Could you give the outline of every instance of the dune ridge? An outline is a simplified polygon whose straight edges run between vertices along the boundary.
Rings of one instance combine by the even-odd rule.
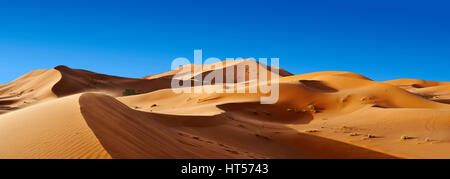
[[[170,88],[171,80],[162,78],[149,80],[145,79],[140,79],[126,78],[101,74],[96,73],[84,70],[74,69],[64,66],[59,66],[54,68],[61,73],[61,80],[52,87],[52,91],[59,97],[85,92],[103,92],[113,96],[121,96],[123,91],[127,89],[134,89],[138,93],[146,93],[160,89]]]

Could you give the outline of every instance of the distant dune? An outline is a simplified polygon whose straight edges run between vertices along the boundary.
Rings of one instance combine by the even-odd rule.
[[[61,66],[48,70],[38,70],[31,72],[8,84],[0,85],[0,158],[175,158],[450,158],[450,82],[439,82],[410,79],[401,79],[383,82],[377,82],[356,73],[333,71],[294,75],[280,68],[280,98],[278,103],[269,105],[260,104],[261,94],[231,93],[176,94],[170,88],[171,80],[181,69],[137,79],[117,77]],[[222,72],[213,64],[195,74],[185,74],[194,76]],[[252,62],[248,60],[230,62],[221,68],[235,68],[239,64]],[[259,73],[266,73],[271,77],[270,67],[258,63]],[[123,96],[123,92],[129,88],[137,94]],[[258,80],[246,73],[246,81]],[[210,87],[223,87],[223,84],[215,83]],[[199,65],[185,65],[192,68]]]

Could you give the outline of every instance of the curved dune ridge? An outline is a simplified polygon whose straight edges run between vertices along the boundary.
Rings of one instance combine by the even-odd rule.
[[[146,93],[157,90],[166,88],[170,88],[171,80],[162,78],[149,80],[145,79],[140,79],[126,78],[101,74],[96,73],[84,70],[76,69],[72,69],[68,67],[64,66],[59,66],[54,69],[59,71],[62,75],[61,80],[56,83],[52,88],[53,93],[60,97],[66,96],[79,93],[92,91],[97,92],[103,92],[113,96],[120,96],[124,90],[129,89],[134,89],[138,93]]]
[[[0,121],[0,158],[206,158],[450,158],[450,90],[448,82],[437,82],[405,79],[382,82],[377,82],[356,73],[332,71],[312,73],[294,76],[282,70],[279,81],[280,91],[279,101],[275,104],[267,105],[259,104],[263,94],[233,93],[186,93],[176,94],[170,88],[170,82],[178,70],[139,79],[125,78],[105,75],[58,65],[55,69],[34,71],[8,84],[0,86]],[[206,70],[194,75],[206,76],[219,70],[211,68],[211,64]],[[234,68],[241,63],[250,63],[248,59],[231,63],[222,68]],[[138,94],[130,96],[123,96],[122,92],[127,89],[135,90]],[[268,73],[267,68],[276,68],[258,64]],[[211,88],[224,87],[220,84],[212,84]]]

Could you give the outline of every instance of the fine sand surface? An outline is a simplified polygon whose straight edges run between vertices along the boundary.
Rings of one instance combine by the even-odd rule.
[[[450,83],[407,79],[377,82],[356,73],[332,71],[295,75],[280,69],[279,81],[270,83],[280,85],[280,97],[276,104],[267,105],[259,103],[263,94],[235,93],[174,93],[170,86],[172,78],[189,79],[194,83],[198,75],[205,77],[222,69],[239,68],[239,64],[249,64],[252,60],[241,60],[219,65],[215,64],[209,65],[195,73],[176,76],[181,69],[137,79],[111,76],[60,66],[54,69],[33,71],[10,83],[0,86],[0,158],[215,158],[450,158]],[[246,73],[245,81],[251,86],[251,81],[259,81],[257,77],[263,72],[272,77],[271,68],[261,64],[256,64],[260,70],[256,77]],[[126,89],[133,89],[139,94],[127,96],[121,94]],[[213,83],[208,88],[230,88],[223,83]],[[227,83],[239,83],[238,78]],[[185,65],[192,68],[200,65]]]

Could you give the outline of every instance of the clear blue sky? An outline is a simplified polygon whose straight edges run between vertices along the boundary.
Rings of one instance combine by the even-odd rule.
[[[400,78],[417,78],[431,80],[450,81],[450,2],[429,0],[425,1],[409,0],[405,1],[383,0],[342,0],[338,1],[312,0],[270,1],[258,0],[128,0],[15,0],[0,2],[0,84],[8,82],[34,69],[47,69],[62,65],[90,70],[101,73],[131,77],[140,77],[170,70],[171,61],[177,57],[188,57],[193,60],[193,49],[203,49],[204,56],[221,58],[232,57],[279,57],[281,67],[295,74],[328,70],[351,71],[362,74],[379,81]]]

